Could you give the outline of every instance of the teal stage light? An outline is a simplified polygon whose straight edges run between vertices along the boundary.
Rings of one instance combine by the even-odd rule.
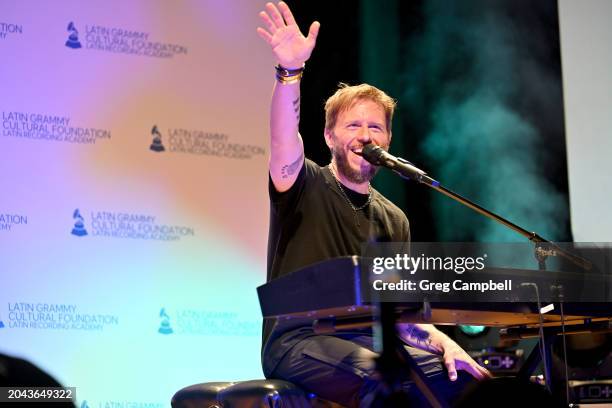
[[[477,336],[482,334],[485,332],[486,328],[485,326],[471,325],[460,325],[459,328],[461,332],[469,336]]]

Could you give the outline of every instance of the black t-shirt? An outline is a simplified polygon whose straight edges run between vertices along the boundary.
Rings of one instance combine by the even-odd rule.
[[[307,158],[295,182],[288,191],[279,194],[270,180],[269,184],[270,206],[270,221],[268,243],[267,276],[268,281],[309,265],[328,259],[344,256],[360,255],[362,244],[368,242],[408,242],[410,238],[408,220],[402,211],[373,188],[371,202],[363,209],[355,211],[342,193],[333,175],[328,167],[321,167]],[[299,340],[313,334],[310,326],[303,326],[302,322],[293,321],[290,327],[275,321],[264,321],[262,362],[266,373],[270,373],[287,350]],[[343,186],[344,193],[355,202],[353,206],[357,208],[367,201],[367,196],[354,192]]]

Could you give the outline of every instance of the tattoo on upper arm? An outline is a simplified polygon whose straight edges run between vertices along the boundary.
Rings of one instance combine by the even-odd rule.
[[[282,178],[287,178],[295,174],[298,169],[303,161],[304,157],[303,152],[298,159],[292,163],[290,164],[283,165],[281,168],[281,174]]]

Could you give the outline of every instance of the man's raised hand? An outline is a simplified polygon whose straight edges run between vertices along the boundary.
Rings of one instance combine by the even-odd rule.
[[[302,34],[287,4],[281,1],[277,6],[270,2],[266,4],[266,10],[259,13],[267,29],[259,27],[257,29],[258,34],[271,46],[278,62],[283,68],[294,69],[301,68],[305,62],[310,56],[315,45],[320,25],[317,21],[312,23],[307,37]]]

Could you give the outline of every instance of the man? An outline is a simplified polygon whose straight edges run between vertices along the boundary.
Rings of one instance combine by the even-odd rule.
[[[268,281],[316,262],[336,257],[358,254],[362,243],[373,241],[407,242],[410,238],[407,218],[402,211],[369,185],[377,169],[360,156],[364,145],[373,143],[387,149],[391,139],[391,123],[395,102],[385,93],[370,85],[342,86],[326,103],[325,141],[332,153],[331,163],[323,168],[305,158],[302,138],[299,133],[300,80],[315,44],[320,24],[313,22],[306,37],[302,35],[287,4],[280,2],[277,6],[269,2],[260,14],[266,28],[257,28],[258,33],[271,47],[278,63],[271,105],[270,126],[269,190],[271,205],[268,250]],[[262,360],[265,375],[270,378],[279,378],[291,381],[324,398],[348,406],[368,406],[381,385],[374,375],[372,336],[370,331],[341,332],[330,336],[315,335],[307,321],[293,321],[289,322],[265,322]],[[426,352],[411,347],[409,351],[430,378],[451,397],[456,393],[452,386],[457,378],[457,370],[465,370],[478,380],[489,376],[487,370],[477,364],[454,342],[431,325],[402,324],[397,326],[403,341]],[[431,353],[441,355],[448,374],[443,372],[439,357]],[[416,401],[422,401],[419,391],[413,391]]]

